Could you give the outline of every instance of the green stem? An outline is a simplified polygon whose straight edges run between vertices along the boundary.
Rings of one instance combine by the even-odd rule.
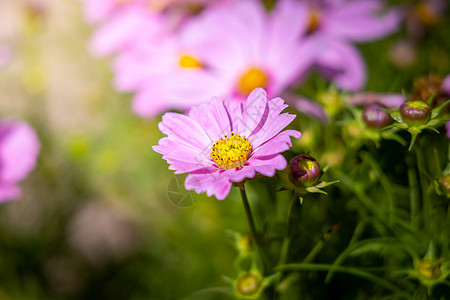
[[[392,186],[390,181],[386,176],[382,170],[379,164],[367,153],[363,153],[363,159],[368,162],[368,163],[373,170],[376,174],[380,182],[383,187],[383,189],[386,193],[385,194],[388,201],[388,209],[391,223],[395,215],[395,205],[393,196],[394,194]]]
[[[257,254],[261,265],[262,267],[262,271],[263,275],[266,275],[265,270],[266,270],[265,265],[263,258],[262,248],[256,231],[252,214],[248,199],[246,193],[245,189],[244,184],[240,185],[239,184],[239,188],[241,196],[249,227],[252,240],[256,249]]]
[[[411,156],[407,161],[408,169],[408,176],[410,199],[410,219],[411,223],[414,228],[418,228],[417,219],[419,213],[420,207],[420,193],[418,180],[417,176],[416,169],[413,165]]]
[[[322,271],[327,271],[332,268],[336,272],[344,273],[354,275],[368,280],[380,285],[389,290],[399,295],[406,297],[405,292],[400,289],[393,284],[388,281],[369,273],[355,268],[329,265],[325,264],[305,264],[289,264],[277,267],[276,269],[281,270],[292,270],[297,271],[301,270]]]
[[[282,245],[280,254],[279,265],[283,264],[286,262],[288,254],[290,243],[291,223],[292,213],[297,197],[297,193],[293,190],[289,205],[286,224],[286,230],[284,239]]]
[[[337,230],[340,226],[341,225],[334,225],[328,230],[324,233],[319,241],[314,247],[304,260],[301,262],[305,264],[311,262],[317,255],[323,247],[333,231]]]
[[[419,176],[419,182],[421,190],[422,202],[422,206],[424,214],[424,222],[425,232],[429,234],[430,233],[431,209],[429,201],[429,198],[427,194],[427,185],[424,176],[426,173],[424,167],[424,158],[422,150],[421,143],[420,139],[417,139],[417,143],[415,149],[417,160],[417,167]]]

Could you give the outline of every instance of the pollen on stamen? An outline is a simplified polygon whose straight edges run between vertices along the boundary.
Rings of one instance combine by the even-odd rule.
[[[213,144],[210,156],[214,161],[221,169],[228,170],[238,167],[238,168],[244,166],[251,154],[252,146],[245,136],[241,137],[240,134],[234,134],[232,131],[229,137],[226,135],[218,141]]]

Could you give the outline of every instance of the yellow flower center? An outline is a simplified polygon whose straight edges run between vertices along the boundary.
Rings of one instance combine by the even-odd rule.
[[[238,167],[242,167],[248,159],[252,150],[252,146],[245,136],[241,137],[239,134],[235,135],[232,131],[230,137],[226,135],[218,141],[214,143],[211,151],[210,156],[214,161],[221,169],[228,170]]]
[[[198,68],[202,67],[202,63],[197,60],[197,59],[190,55],[182,55],[179,61],[179,65],[184,68]]]
[[[238,86],[238,92],[243,95],[246,96],[256,88],[260,87],[263,88],[266,86],[268,79],[267,74],[266,76],[265,72],[258,68],[250,68],[242,75],[239,81]]]
[[[308,27],[307,30],[308,33],[311,33],[318,29],[321,19],[320,12],[318,9],[314,8],[312,8],[309,13]]]

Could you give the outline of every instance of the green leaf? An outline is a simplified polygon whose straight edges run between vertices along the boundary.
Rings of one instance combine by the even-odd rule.
[[[412,148],[419,133],[415,131],[413,132],[411,132],[411,138],[410,147],[409,145],[408,151],[411,151]]]
[[[306,188],[307,191],[311,193],[319,193],[327,195],[327,193],[314,186]]]
[[[435,92],[433,92],[426,102],[427,102],[427,103],[430,107],[435,96]]]
[[[446,105],[450,103],[450,100],[448,100],[439,106],[433,109],[431,113],[431,119],[435,118],[436,117],[437,117],[440,112]]]
[[[401,115],[399,111],[394,111],[390,113],[392,117],[396,122],[401,123],[403,122],[402,119]]]
[[[321,182],[314,187],[320,188],[323,188],[330,185],[340,182],[340,180],[336,180],[334,181],[329,182],[323,181]]]

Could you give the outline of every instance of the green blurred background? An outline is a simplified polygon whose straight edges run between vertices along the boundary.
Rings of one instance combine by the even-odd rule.
[[[0,42],[12,48],[12,58],[0,72],[0,116],[13,116],[27,121],[37,130],[42,145],[37,167],[22,184],[23,198],[0,205],[0,299],[182,299],[193,295],[192,299],[230,299],[226,294],[194,294],[198,290],[224,285],[221,275],[236,276],[234,261],[237,252],[229,238],[229,230],[246,233],[248,228],[238,193],[235,189],[224,202],[183,191],[183,176],[175,176],[161,156],[150,149],[162,136],[157,127],[160,118],[145,121],[132,114],[130,107],[131,95],[118,94],[112,90],[109,60],[92,58],[85,47],[93,28],[83,23],[80,2],[67,0],[50,0],[35,2],[20,0],[0,0]],[[389,48],[406,36],[404,29],[388,39],[360,46],[368,65],[369,74],[368,91],[399,92],[401,88],[411,89],[414,76],[449,73],[450,27],[448,17],[443,17],[439,26],[422,36],[414,61],[397,67],[389,57]],[[303,210],[304,219],[297,224],[298,256],[302,258],[331,226],[343,221],[342,229],[331,238],[319,261],[335,257],[345,246],[356,223],[355,209],[346,205],[345,193],[331,188],[329,198],[314,197]],[[248,194],[253,206],[257,226],[262,232],[266,223],[279,224],[270,230],[282,232],[289,195],[285,191],[274,197],[277,181],[260,178],[248,184]],[[356,282],[353,277],[344,277],[329,288],[339,297],[356,298],[348,288]],[[300,141],[286,154],[287,159],[309,148],[311,141],[306,138]],[[320,126],[316,121],[300,115],[297,121],[299,129]],[[308,95],[318,87],[314,75],[300,90]],[[328,149],[334,147],[334,140],[321,140],[320,148]],[[314,285],[308,295],[320,295],[321,285]],[[312,282],[319,282],[318,278],[308,278]],[[260,194],[272,196],[261,199]]]

